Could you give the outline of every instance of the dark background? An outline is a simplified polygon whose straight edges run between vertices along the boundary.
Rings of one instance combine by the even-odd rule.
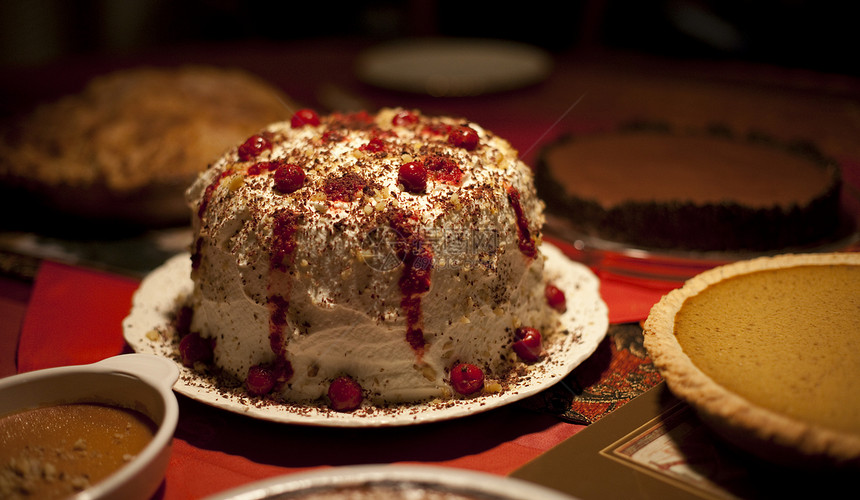
[[[295,2],[248,2],[233,0],[0,0],[0,68],[39,65],[71,56],[102,54],[119,55],[197,43],[245,40],[289,40],[344,37],[381,41],[399,37],[437,35],[494,37],[528,42],[558,53],[597,48],[638,52],[673,58],[732,59],[849,75],[860,75],[851,2],[787,0],[736,1],[672,0],[653,1],[585,0],[564,2],[537,0],[516,3],[447,1]]]

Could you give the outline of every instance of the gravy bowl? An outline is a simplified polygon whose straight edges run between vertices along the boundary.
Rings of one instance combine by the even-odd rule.
[[[151,419],[156,426],[153,438],[137,455],[104,479],[88,487],[74,496],[75,500],[120,498],[125,499],[149,499],[158,489],[163,480],[170,456],[172,439],[178,420],[178,403],[171,389],[179,374],[176,365],[170,361],[150,354],[123,354],[91,364],[51,368],[24,373],[0,379],[0,416],[38,407],[72,403],[93,403],[116,406],[138,411]]]

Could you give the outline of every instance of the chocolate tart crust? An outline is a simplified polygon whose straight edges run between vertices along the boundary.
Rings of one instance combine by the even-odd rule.
[[[837,163],[821,154],[814,145],[806,143],[782,144],[761,135],[738,137],[718,126],[713,130],[676,130],[672,128],[629,125],[614,133],[562,137],[542,149],[536,165],[536,184],[550,214],[563,218],[584,235],[644,248],[702,251],[768,251],[808,245],[834,238],[840,226],[841,172]],[[769,172],[779,175],[781,161],[794,172],[805,171],[815,182],[797,180],[792,187],[792,175],[778,179],[785,184],[776,193],[765,179]],[[749,190],[743,183],[722,181],[729,174],[720,170],[721,162],[735,162],[723,166],[758,187]],[[563,158],[581,150],[589,166],[566,163]],[[757,198],[756,190],[768,193],[766,198]],[[819,191],[812,191],[812,184],[821,184]],[[697,167],[702,168],[700,175],[692,173]],[[732,185],[740,190],[734,196]],[[606,153],[597,153],[602,146]]]

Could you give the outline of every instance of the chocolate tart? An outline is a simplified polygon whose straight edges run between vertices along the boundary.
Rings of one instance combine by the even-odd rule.
[[[721,251],[760,252],[802,247],[832,239],[840,229],[840,194],[842,181],[839,166],[808,143],[780,144],[762,135],[738,137],[720,126],[707,130],[675,130],[667,126],[629,125],[616,132],[564,137],[544,148],[537,163],[536,182],[540,196],[546,201],[549,226],[557,225],[581,236],[648,250]]]
[[[662,298],[652,309],[644,326],[646,349],[671,391],[692,406],[708,426],[729,442],[761,458],[781,464],[860,467],[860,253],[829,253],[825,254],[791,254],[741,261],[702,272]]]

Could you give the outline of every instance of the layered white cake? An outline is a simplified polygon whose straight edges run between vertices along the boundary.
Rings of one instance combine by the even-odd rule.
[[[452,384],[452,368],[459,365],[475,367],[483,374],[482,391],[502,389],[495,382],[525,363],[513,349],[519,327],[533,327],[548,336],[557,329],[558,313],[548,304],[540,243],[544,204],[536,197],[532,173],[508,142],[464,119],[425,116],[415,110],[385,109],[376,114],[359,113],[318,116],[308,109],[297,112],[292,122],[275,123],[235,148],[202,173],[186,194],[193,211],[192,298],[193,317],[190,330],[213,344],[213,363],[221,370],[247,383],[252,393],[268,393],[292,401],[335,399],[330,390],[334,380],[353,382],[343,390],[358,391],[360,399],[377,404],[462,396]],[[259,385],[260,370],[275,374],[274,386]]]

